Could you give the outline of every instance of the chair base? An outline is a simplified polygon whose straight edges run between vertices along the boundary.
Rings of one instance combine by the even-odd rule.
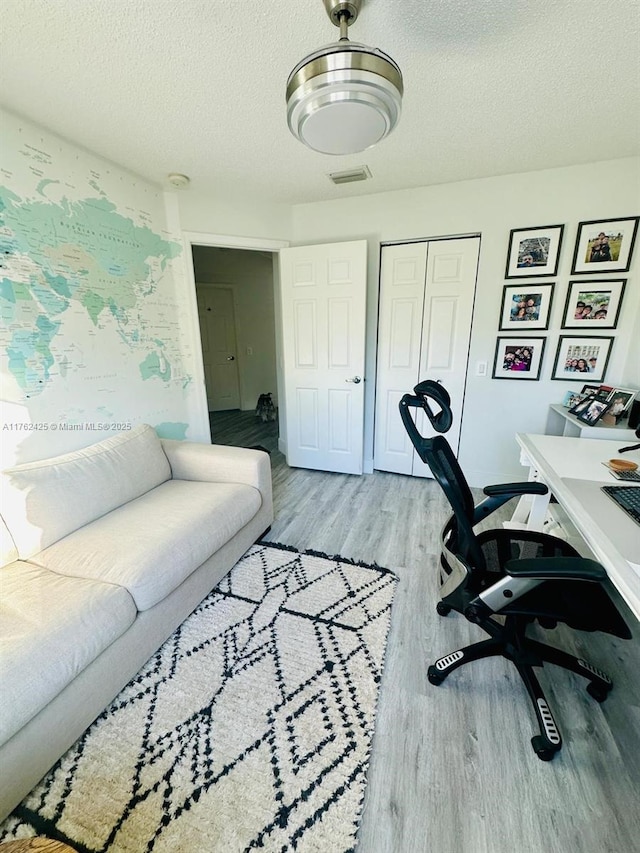
[[[531,700],[540,731],[531,741],[533,749],[541,760],[550,761],[562,746],[562,737],[533,668],[550,663],[571,671],[589,680],[586,690],[597,702],[603,702],[613,687],[611,679],[603,672],[588,662],[556,648],[526,637],[525,632],[530,620],[519,616],[509,616],[502,625],[490,619],[484,620],[478,626],[491,635],[489,639],[472,644],[441,657],[433,665],[429,666],[427,674],[429,682],[434,685],[440,685],[450,673],[459,667],[478,659],[499,655],[512,661],[520,674]]]

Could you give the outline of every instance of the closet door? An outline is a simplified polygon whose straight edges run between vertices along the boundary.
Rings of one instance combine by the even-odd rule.
[[[415,453],[400,419],[398,404],[404,394],[411,391],[416,383],[420,368],[421,341],[424,307],[427,242],[383,246],[381,258],[375,420],[374,447],[374,469],[412,474]]]
[[[451,396],[454,419],[447,438],[454,451],[458,452],[480,240],[476,237],[451,240],[439,240],[386,247],[382,249],[379,336],[374,455],[374,468],[419,476],[431,476],[429,469],[415,453],[400,419],[397,402],[420,381],[426,379],[440,380]],[[418,413],[418,427],[424,436],[434,434],[426,417]],[[411,291],[402,292],[402,281],[411,278]],[[421,305],[419,321],[413,315],[413,309]],[[413,356],[415,341],[419,341],[417,360]],[[423,258],[422,270],[417,267],[419,257]],[[422,276],[422,294],[417,285]]]

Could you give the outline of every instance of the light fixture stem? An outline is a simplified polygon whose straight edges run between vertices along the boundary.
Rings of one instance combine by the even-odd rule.
[[[350,12],[346,9],[339,11],[338,17],[340,24],[340,41],[344,40],[348,41],[348,29],[349,23],[351,16]]]

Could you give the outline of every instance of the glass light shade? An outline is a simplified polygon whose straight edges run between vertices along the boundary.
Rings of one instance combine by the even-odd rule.
[[[299,63],[289,75],[286,92],[288,125],[292,133],[303,143],[315,151],[336,155],[357,153],[378,143],[392,131],[400,117],[403,88],[402,74],[396,63],[382,51],[349,41],[341,41],[315,51]]]

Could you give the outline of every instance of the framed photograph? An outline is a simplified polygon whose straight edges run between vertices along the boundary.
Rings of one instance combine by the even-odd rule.
[[[607,401],[591,398],[588,402],[588,404],[575,413],[577,418],[581,421],[593,427],[598,421],[611,407],[611,403]]]
[[[577,415],[583,410],[587,408],[590,403],[594,398],[589,396],[588,397],[584,397],[573,405],[569,410],[571,414]]]
[[[603,385],[591,385],[587,384],[583,386],[581,393],[583,397],[599,398],[597,399],[607,400],[613,388],[611,386]]]
[[[500,330],[516,330],[521,331],[524,325],[528,329],[548,329],[554,286],[553,282],[543,284],[531,284],[527,289],[520,286],[504,285],[500,319]]]
[[[638,392],[632,389],[614,388],[609,395],[607,399],[612,404],[608,414],[615,416],[618,421],[629,409]]]
[[[553,276],[557,274],[564,225],[550,225],[518,229],[512,229],[510,233],[505,278],[510,279],[516,278]]]
[[[578,392],[567,391],[563,400],[562,405],[567,408],[572,409],[578,404],[584,400],[586,396],[582,393]]]
[[[600,390],[600,385],[593,384],[585,384],[582,389],[580,393],[584,396],[594,396],[598,394]]]
[[[498,337],[497,341],[492,378],[499,379],[538,380],[540,376],[542,358],[546,341],[545,337],[530,337],[516,338]]]
[[[638,226],[639,217],[587,221],[579,222],[572,267],[572,274],[615,272],[624,272],[629,270]]]
[[[570,280],[565,307],[562,328],[579,328],[583,331],[591,331],[606,328],[616,329],[626,283],[626,279],[583,282]]]
[[[602,381],[605,375],[613,341],[613,337],[595,337],[561,336],[559,340],[551,379],[584,382],[588,378],[591,382]]]

